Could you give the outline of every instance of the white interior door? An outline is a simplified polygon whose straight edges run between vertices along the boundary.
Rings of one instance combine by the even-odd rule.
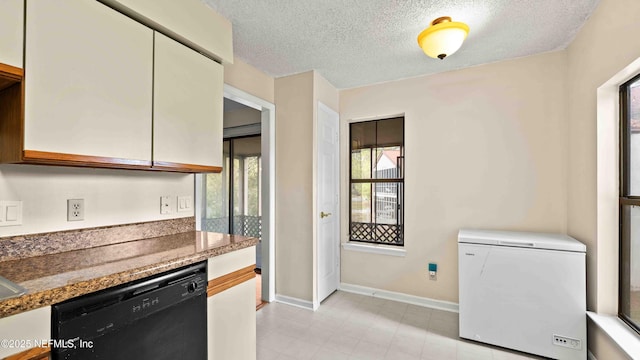
[[[318,220],[317,224],[318,268],[318,302],[322,301],[337,289],[340,281],[339,224],[339,135],[339,115],[319,101],[318,105],[316,138],[317,142],[317,212]]]

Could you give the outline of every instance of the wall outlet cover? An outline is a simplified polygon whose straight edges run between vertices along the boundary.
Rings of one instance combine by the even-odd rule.
[[[171,212],[171,204],[170,197],[168,196],[161,196],[160,203],[160,213],[163,214],[170,214]]]
[[[83,199],[67,199],[67,221],[80,221],[84,220],[84,216],[85,208]]]

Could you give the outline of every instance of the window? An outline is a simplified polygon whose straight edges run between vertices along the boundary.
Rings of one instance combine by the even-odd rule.
[[[204,193],[206,194],[201,229],[205,231],[234,234],[261,238],[261,191],[260,187],[261,181],[260,177],[261,159],[261,140],[260,136],[226,139],[223,144],[224,167],[221,174],[206,174],[203,178]]]
[[[403,231],[404,163],[404,117],[390,119],[350,123],[350,219],[349,224],[351,241],[404,246]]]
[[[620,91],[621,117],[621,147],[620,178],[621,182],[619,207],[620,215],[620,262],[619,303],[619,316],[633,328],[640,332],[640,74],[621,86]]]

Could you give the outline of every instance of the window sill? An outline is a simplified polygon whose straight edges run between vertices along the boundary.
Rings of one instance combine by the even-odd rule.
[[[342,243],[342,248],[345,250],[361,252],[383,255],[402,257],[406,257],[406,250],[402,247],[389,246],[372,244],[367,244],[354,242],[350,242]]]
[[[633,359],[640,359],[640,336],[621,320],[617,316],[603,315],[588,311],[587,314],[590,319],[599,327],[629,356]]]

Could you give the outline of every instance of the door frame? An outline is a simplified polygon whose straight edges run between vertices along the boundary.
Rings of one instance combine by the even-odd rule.
[[[337,185],[338,197],[335,209],[335,213],[337,225],[337,247],[338,279],[337,290],[339,289],[341,281],[341,255],[340,251],[341,211],[341,181],[340,134],[341,126],[339,113],[320,101],[317,101],[317,109],[314,121],[314,134],[313,138],[314,148],[314,189],[313,212],[314,242],[314,279],[313,310],[319,309],[320,304],[319,293],[320,271],[319,273],[320,255],[320,249],[319,242],[320,238],[318,233],[320,228],[318,221],[320,214],[319,204],[320,202],[318,198],[319,193],[318,188],[319,184],[318,157],[319,154],[317,137],[318,133],[318,114],[321,109],[329,113],[336,115],[338,120],[336,149],[337,153],[336,165],[337,171]]]
[[[261,206],[262,220],[262,292],[261,296],[263,301],[271,302],[275,301],[275,191],[275,114],[275,105],[271,103],[232,86],[224,83],[224,97],[254,109],[261,111],[261,139],[262,175],[261,192],[262,202]],[[200,228],[201,224],[202,204],[202,174],[196,174],[195,179],[196,213],[196,228]]]

